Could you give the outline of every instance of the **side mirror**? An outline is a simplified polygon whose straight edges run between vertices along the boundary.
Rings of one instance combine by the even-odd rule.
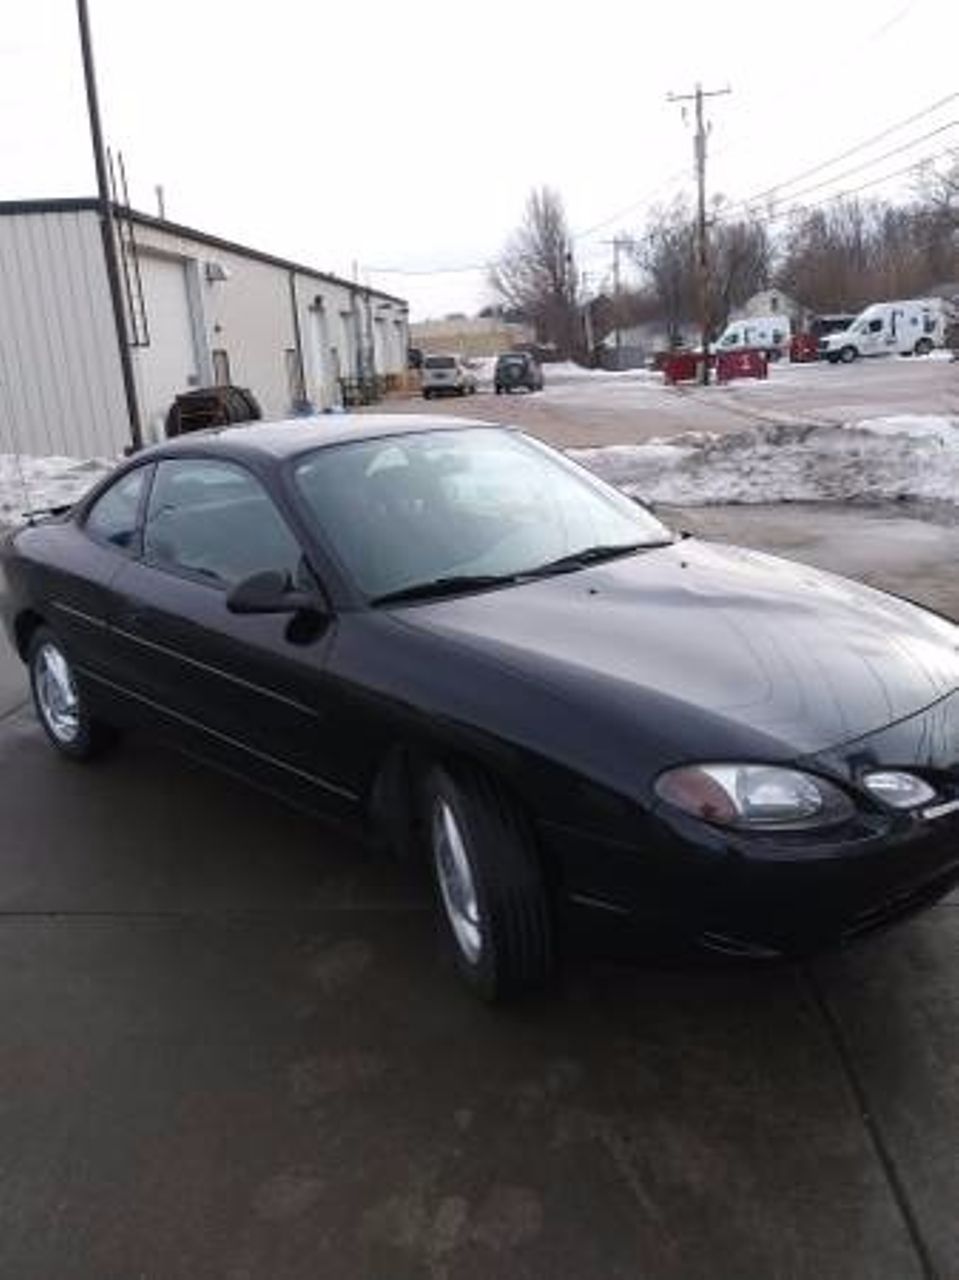
[[[229,592],[226,599],[226,604],[229,611],[236,614],[294,614],[304,612],[323,613],[320,603],[313,594],[294,588],[287,573],[276,570],[267,570],[255,573],[237,583]]]

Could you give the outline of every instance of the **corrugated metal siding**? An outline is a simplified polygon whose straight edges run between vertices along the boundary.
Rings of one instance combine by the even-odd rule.
[[[0,452],[112,457],[130,441],[123,386],[97,214],[86,211],[0,216]]]

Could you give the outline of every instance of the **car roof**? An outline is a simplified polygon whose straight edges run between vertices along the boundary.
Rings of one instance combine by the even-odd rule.
[[[509,429],[496,422],[422,414],[331,414],[312,417],[260,422],[213,428],[184,434],[139,453],[138,460],[148,456],[173,456],[181,452],[203,452],[245,457],[283,459],[331,445],[417,433],[451,431],[473,428]]]

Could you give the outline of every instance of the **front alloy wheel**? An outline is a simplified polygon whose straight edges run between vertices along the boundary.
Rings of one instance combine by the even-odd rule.
[[[452,772],[435,767],[425,779],[425,813],[432,867],[442,919],[459,971],[473,991],[490,1002],[545,985],[554,969],[551,919],[548,897],[535,847],[523,817],[501,788],[478,771],[464,767]]]
[[[454,811],[445,799],[437,798],[432,817],[431,843],[434,861],[434,869],[445,913],[457,944],[467,962],[474,965],[479,961],[483,947],[476,887],[465,845],[464,835]]]

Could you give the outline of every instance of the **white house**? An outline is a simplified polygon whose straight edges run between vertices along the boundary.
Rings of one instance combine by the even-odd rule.
[[[251,389],[267,418],[287,416],[305,401],[322,410],[340,402],[342,379],[397,379],[405,373],[408,347],[408,306],[404,300],[302,265],[122,207],[112,210],[120,264],[121,324],[128,348],[134,410],[128,400],[98,204],[86,198],[0,203],[0,452],[113,457],[132,441],[136,416],[145,443],[163,438],[165,416],[175,396],[191,388],[231,383]]]
[[[750,297],[730,318],[738,319],[762,316],[782,315],[789,318],[797,327],[802,327],[805,321],[811,314],[803,305],[780,289],[770,288],[759,291]]]

